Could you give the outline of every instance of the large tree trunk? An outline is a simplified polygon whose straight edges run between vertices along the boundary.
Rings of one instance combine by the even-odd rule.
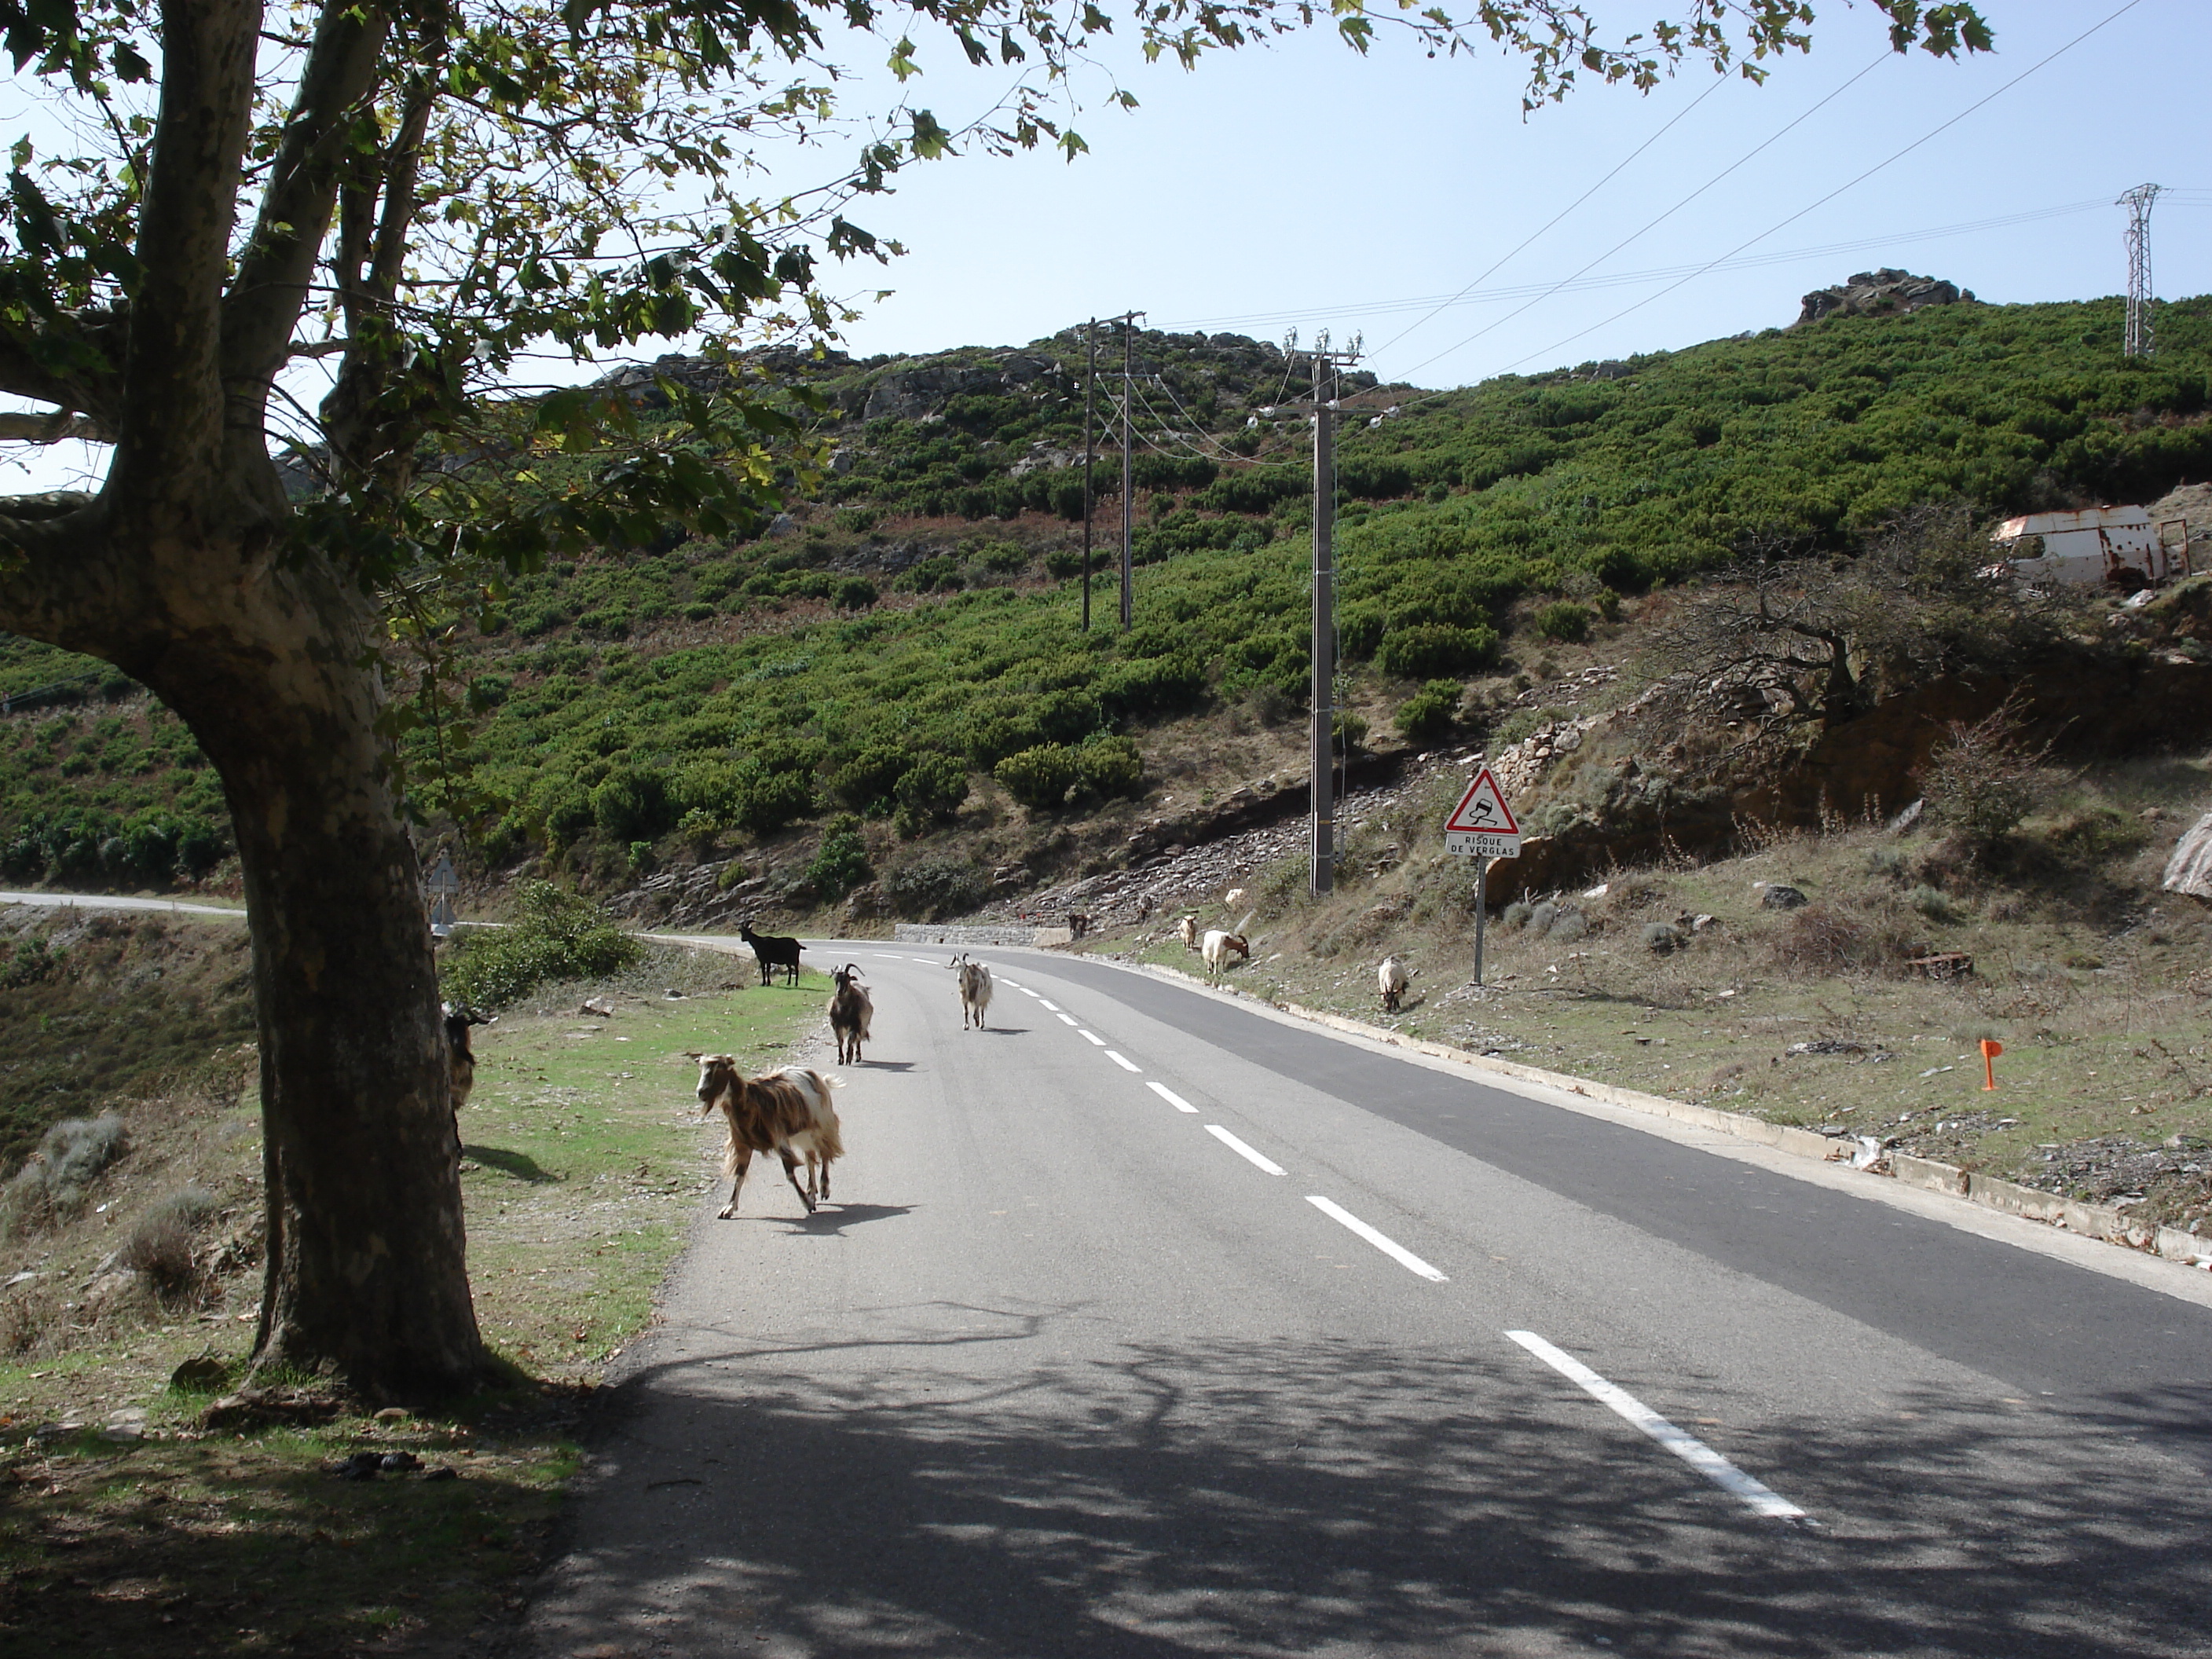
[[[172,586],[147,653],[116,653],[118,660],[164,697],[192,729],[224,781],[246,886],[258,994],[270,1249],[255,1361],[333,1372],[372,1398],[419,1399],[463,1390],[482,1380],[486,1363],[470,1296],[447,1060],[415,854],[395,806],[386,750],[375,726],[381,692],[370,651],[374,617],[367,598],[313,560],[270,566],[196,551],[170,568],[203,572],[230,565],[233,581]]]

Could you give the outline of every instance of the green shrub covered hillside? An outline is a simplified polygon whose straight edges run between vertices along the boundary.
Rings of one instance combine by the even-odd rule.
[[[1137,342],[1136,626],[1121,632],[1110,583],[1096,585],[1092,629],[1080,628],[1081,340],[1069,331],[1013,351],[969,349],[908,360],[775,355],[758,363],[815,397],[827,461],[820,489],[757,539],[562,563],[514,581],[446,647],[453,718],[410,733],[412,786],[428,817],[451,805],[494,865],[551,850],[651,863],[653,848],[754,836],[841,813],[890,820],[909,838],[930,835],[987,779],[1033,813],[1072,813],[1144,790],[1143,731],[1237,700],[1295,710],[1306,696],[1308,439],[1303,424],[1261,412],[1304,388],[1306,361],[1242,337],[1142,334]],[[1978,515],[2151,497],[2212,471],[2212,301],[2162,306],[2156,360],[2123,362],[2118,301],[2037,306],[1941,305],[1897,316],[1843,317],[1666,353],[1434,393],[1356,381],[1346,394],[1393,417],[1346,422],[1340,464],[1340,649],[1354,689],[1381,695],[1405,735],[1426,738],[1450,724],[1454,688],[1521,647],[1583,639],[1623,595],[1677,581],[1757,542],[1850,551],[1863,535],[1914,505],[1962,499]],[[0,640],[0,694],[92,676],[44,706],[0,717],[0,854],[8,879],[137,885],[198,875],[227,849],[219,791],[186,733],[127,682],[64,653]],[[1119,524],[1118,465],[1099,465],[1101,568]],[[707,366],[671,361],[653,372],[698,379]]]

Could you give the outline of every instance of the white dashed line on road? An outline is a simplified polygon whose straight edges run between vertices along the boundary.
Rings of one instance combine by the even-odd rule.
[[[1308,1195],[1307,1201],[1418,1275],[1438,1283],[1448,1282],[1446,1276],[1438,1270],[1323,1195]]]
[[[1060,1012],[1056,1005],[1041,997],[1040,1001],[1044,1008],[1057,1012]]]
[[[1285,1170],[1219,1125],[1206,1125],[1206,1132],[1242,1157],[1271,1176],[1285,1176]]]
[[[1626,1392],[1540,1336],[1528,1331],[1513,1330],[1504,1334],[1637,1428],[1763,1516],[1791,1519],[1802,1518],[1806,1513]]]
[[[1104,1047],[1105,1040],[1091,1032],[1079,1027],[1079,1034],[1095,1046]]]
[[[1197,1109],[1158,1081],[1147,1082],[1147,1087],[1180,1112],[1195,1115]]]
[[[1133,1073],[1140,1073],[1141,1068],[1117,1052],[1110,1049],[1106,1049],[1106,1057],[1125,1070]]]
[[[1055,1012],[1055,1017],[1060,1020],[1063,1024],[1072,1027],[1077,1026],[1078,1023],[1075,1019],[1063,1012]]]

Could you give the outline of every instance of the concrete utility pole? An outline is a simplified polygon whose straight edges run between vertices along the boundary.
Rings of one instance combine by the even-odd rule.
[[[2125,313],[2124,356],[2148,357],[2154,354],[2154,343],[2152,311],[2153,289],[2148,227],[2153,204],[2164,188],[2155,184],[2142,184],[2124,193],[2115,204],[2129,208],[2131,213],[2126,239],[2129,258],[2129,286]]]
[[[1091,627],[1091,588],[1093,513],[1092,471],[1094,450],[1094,398],[1097,368],[1096,332],[1097,320],[1094,316],[1085,330],[1087,370],[1085,397],[1085,421],[1083,480],[1082,627],[1086,633]]]
[[[1133,312],[1123,314],[1124,361],[1122,398],[1121,605],[1121,627],[1126,632],[1133,623],[1133,452],[1132,441],[1133,323],[1146,313]]]

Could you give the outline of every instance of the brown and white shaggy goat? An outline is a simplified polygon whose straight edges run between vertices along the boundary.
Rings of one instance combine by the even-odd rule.
[[[860,970],[850,962],[842,968],[831,970],[836,989],[828,1008],[829,1018],[837,1046],[839,1064],[859,1064],[861,1059],[861,1044],[869,1039],[872,1012],[872,998],[860,981]]]
[[[1249,961],[1249,948],[1243,935],[1220,930],[1213,930],[1205,933],[1201,951],[1209,981],[1217,983],[1227,970],[1232,955]]]
[[[947,963],[956,972],[963,1006],[964,1030],[969,1029],[971,1018],[974,1030],[985,1030],[988,1011],[993,996],[994,982],[988,967],[963,953]]]
[[[702,1115],[720,1107],[728,1127],[722,1168],[734,1180],[729,1202],[718,1218],[733,1218],[754,1152],[773,1152],[781,1158],[787,1177],[810,1214],[817,1208],[817,1169],[819,1165],[818,1197],[825,1201],[830,1196],[830,1165],[843,1153],[840,1125],[830,1093],[840,1082],[810,1068],[789,1066],[750,1081],[741,1074],[735,1056],[699,1054],[700,1075],[696,1091]],[[802,1156],[807,1166],[807,1182],[802,1187],[795,1171]]]

